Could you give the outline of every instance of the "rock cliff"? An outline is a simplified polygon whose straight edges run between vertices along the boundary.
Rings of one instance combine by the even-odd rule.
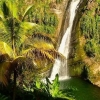
[[[76,17],[76,21],[75,27],[73,27],[71,43],[71,52],[69,58],[69,65],[70,75],[73,76],[81,76],[85,79],[86,79],[90,80],[93,84],[98,85],[100,88],[100,0],[86,0],[86,4],[82,7],[79,8],[78,13]]]

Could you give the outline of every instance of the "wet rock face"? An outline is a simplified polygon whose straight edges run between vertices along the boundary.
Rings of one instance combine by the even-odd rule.
[[[57,48],[59,47],[59,43],[60,43],[62,37],[65,30],[65,28],[67,25],[68,24],[64,22],[66,21],[67,23],[66,18],[67,11],[68,5],[70,0],[62,0],[64,1],[60,4],[56,6],[55,4],[55,7],[52,9],[54,13],[56,13],[59,21],[58,26],[56,31],[57,35],[54,37],[58,37],[56,38],[57,44],[57,46],[56,44]],[[59,41],[58,39],[59,37]],[[67,17],[68,17],[68,16],[67,15]]]

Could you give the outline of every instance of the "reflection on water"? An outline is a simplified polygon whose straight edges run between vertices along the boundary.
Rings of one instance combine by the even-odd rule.
[[[74,96],[76,100],[100,100],[100,88],[98,88],[98,87],[93,85],[90,83],[79,78],[70,78],[70,79],[63,81],[60,82],[60,87],[61,89],[72,88],[73,89],[72,93]]]

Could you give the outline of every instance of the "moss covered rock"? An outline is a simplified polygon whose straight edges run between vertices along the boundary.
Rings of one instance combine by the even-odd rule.
[[[76,34],[75,33],[76,38],[71,40],[75,40],[75,39],[77,40],[73,42],[75,43],[70,43],[75,45],[72,45],[72,48],[75,48],[71,50],[71,56],[68,58],[70,58],[69,63],[72,72],[71,73],[72,76],[75,75],[81,76],[85,78],[86,79],[90,80],[93,84],[98,85],[100,88],[100,0],[89,0],[85,6],[83,7],[85,8],[80,9],[81,17],[79,21],[78,22],[77,26],[75,30]]]

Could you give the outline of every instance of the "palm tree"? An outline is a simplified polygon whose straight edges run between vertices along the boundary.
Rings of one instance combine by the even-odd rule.
[[[39,61],[43,61],[41,60],[44,59],[53,63],[55,59],[55,58],[60,57],[64,58],[63,57],[63,56],[57,52],[54,48],[52,44],[52,39],[51,39],[47,36],[40,33],[31,33],[33,32],[29,30],[31,30],[35,27],[39,26],[38,25],[34,23],[28,22],[25,21],[25,19],[33,6],[34,5],[31,5],[27,8],[22,16],[19,16],[18,12],[18,8],[17,7],[13,1],[3,0],[2,4],[1,2],[0,19],[0,25],[3,27],[0,27],[0,82],[7,86],[8,82],[8,81],[12,72],[14,72],[14,87],[13,85],[14,91],[13,96],[13,100],[15,100],[16,81],[18,67],[19,68],[21,68],[23,60],[24,62],[28,60],[29,58],[30,62],[31,60],[33,65],[37,66]],[[37,39],[41,40],[46,41],[49,43],[48,48],[46,47],[36,46],[34,42],[35,39]]]

